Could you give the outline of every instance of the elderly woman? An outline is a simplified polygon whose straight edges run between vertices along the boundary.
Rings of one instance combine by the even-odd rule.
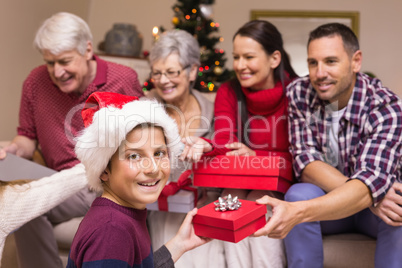
[[[198,42],[188,32],[181,30],[172,30],[164,33],[155,44],[150,52],[149,59],[151,67],[151,76],[155,88],[147,94],[147,98],[155,98],[164,104],[169,115],[177,122],[182,139],[191,136],[211,138],[213,126],[213,104],[192,87],[196,79],[200,62],[200,55]],[[159,248],[177,232],[186,214],[170,212],[149,211],[148,222],[153,248]],[[225,267],[222,241],[215,240],[190,252],[185,253],[175,265],[180,268],[203,267]],[[191,167],[189,163],[178,160],[172,166],[170,181],[177,181],[182,172]],[[204,196],[200,198],[199,206],[215,200],[219,197],[219,192],[202,190]]]

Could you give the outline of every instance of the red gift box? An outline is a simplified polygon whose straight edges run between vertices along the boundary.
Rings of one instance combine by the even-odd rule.
[[[214,202],[207,205],[199,209],[193,219],[193,223],[195,234],[199,236],[208,237],[225,241],[236,243],[249,236],[265,225],[266,221],[265,215],[267,211],[266,205],[260,205],[255,202],[246,200],[239,200],[242,202],[242,206],[237,210],[221,212],[222,211],[215,211],[215,206]]]
[[[221,155],[213,157],[205,157],[193,165],[193,185],[203,187],[233,188],[242,189],[252,189],[277,191],[285,193],[291,185],[293,181],[292,165],[290,161],[281,156],[230,156]]]

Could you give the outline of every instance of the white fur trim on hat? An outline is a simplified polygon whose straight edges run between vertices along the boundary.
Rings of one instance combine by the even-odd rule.
[[[103,192],[102,183],[100,179],[101,174],[106,168],[112,156],[118,149],[121,144],[126,138],[127,134],[138,125],[144,123],[151,123],[162,128],[166,139],[170,158],[176,157],[180,154],[183,147],[176,122],[167,114],[163,105],[153,100],[134,100],[123,105],[121,109],[113,107],[112,105],[101,108],[97,111],[94,114],[92,123],[84,129],[76,139],[75,151],[78,159],[84,164],[87,174],[89,187],[98,192]]]

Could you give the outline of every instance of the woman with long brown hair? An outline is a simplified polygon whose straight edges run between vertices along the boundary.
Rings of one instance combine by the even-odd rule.
[[[188,139],[182,157],[184,159],[198,161],[202,155],[201,151],[206,155],[271,156],[278,156],[291,162],[292,159],[289,150],[287,115],[287,101],[285,91],[286,87],[297,75],[291,66],[289,58],[284,48],[281,34],[275,26],[268,21],[258,20],[253,20],[242,26],[235,34],[233,38],[233,67],[236,78],[221,85],[217,92],[215,103],[215,132],[213,140],[199,139],[194,143]],[[249,237],[235,244],[224,241],[226,260],[229,267],[286,267],[286,259],[282,240],[273,239],[266,237]],[[224,188],[222,196],[230,194],[241,199],[255,200],[265,195],[283,199],[283,194],[278,192],[261,190],[237,189]]]

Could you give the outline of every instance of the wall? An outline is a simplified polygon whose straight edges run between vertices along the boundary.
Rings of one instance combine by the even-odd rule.
[[[369,0],[340,0],[336,1],[326,0],[289,0],[277,1],[267,0],[263,1],[259,0],[216,0],[213,6],[213,19],[220,24],[219,34],[225,39],[219,46],[225,50],[228,60],[226,66],[231,68],[232,61],[231,57],[232,49],[231,39],[237,29],[250,19],[250,10],[299,10],[330,11],[358,11],[360,15],[360,27],[359,36],[363,57],[362,71],[370,71],[377,75],[383,82],[400,96],[402,96],[402,69],[399,65],[402,58],[402,50],[399,46],[402,42],[402,33],[394,30],[402,28],[402,17],[400,13],[402,9],[402,1],[396,0],[385,0],[381,1]],[[172,0],[147,0],[146,2],[121,0],[97,0],[92,2],[90,12],[89,23],[94,33],[95,44],[104,39],[104,35],[114,22],[127,22],[135,24],[144,37],[144,44],[143,49],[149,50],[152,45],[152,26],[164,26],[167,30],[173,27],[171,21],[174,15],[171,7],[178,1]]]
[[[0,91],[0,140],[10,139],[14,136],[17,123],[19,102],[22,82],[32,68],[42,62],[40,55],[31,47],[34,34],[41,21],[58,11],[67,11],[72,12],[87,20],[93,32],[95,49],[104,38],[106,32],[117,22],[126,22],[135,24],[144,37],[143,50],[149,50],[152,45],[152,26],[163,26],[167,29],[172,29],[171,21],[174,14],[172,7],[176,0],[149,0],[145,1],[135,0],[27,0],[0,0],[2,8],[0,12],[0,31],[2,42],[0,69],[0,77],[2,84]],[[398,95],[402,97],[402,69],[399,65],[402,60],[402,50],[399,46],[402,42],[402,33],[398,32],[402,27],[402,1],[398,0],[340,0],[336,1],[324,0],[284,0],[280,1],[264,0],[216,0],[213,6],[213,17],[215,21],[220,23],[220,35],[225,39],[219,46],[226,51],[227,65],[230,69],[232,62],[231,56],[232,50],[231,39],[235,31],[242,25],[250,19],[250,11],[255,9],[266,10],[305,10],[328,11],[360,11],[360,41],[364,59],[362,69],[375,73],[383,82],[387,86],[394,90]]]
[[[41,55],[32,46],[35,33],[42,22],[53,14],[60,11],[67,11],[78,15],[86,19],[89,12],[89,0],[27,0],[0,0],[0,34],[1,38],[0,63],[0,79],[1,83],[0,94],[0,140],[11,140],[16,134],[16,129],[18,121],[18,115],[22,83],[32,68],[43,63]]]

